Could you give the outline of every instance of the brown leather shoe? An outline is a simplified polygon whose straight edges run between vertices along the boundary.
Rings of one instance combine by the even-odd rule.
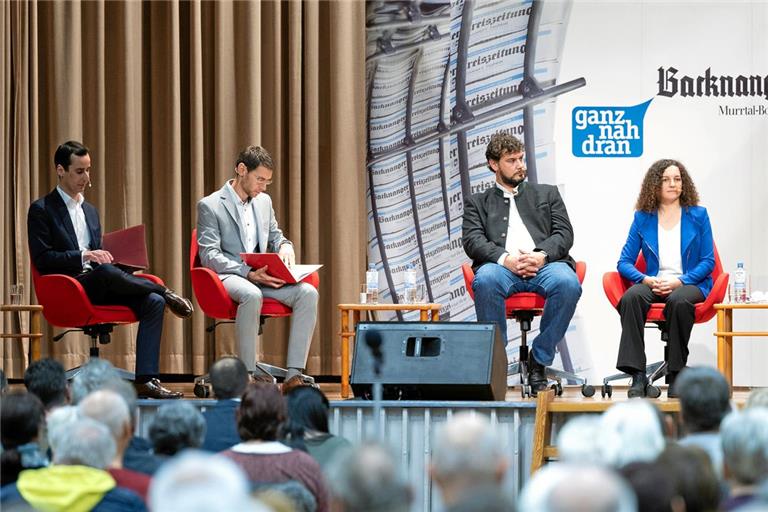
[[[319,389],[319,387],[314,381],[311,377],[301,374],[295,375],[283,383],[281,387],[282,393],[283,395],[287,395],[292,389],[303,386],[307,386],[314,387]]]
[[[138,398],[167,399],[175,399],[182,398],[183,394],[179,392],[172,391],[164,387],[157,378],[153,378],[148,381],[143,383],[135,383],[134,386],[137,392]]]
[[[170,289],[166,289],[164,296],[166,303],[166,305],[171,312],[178,317],[183,319],[188,318],[193,314],[193,307],[192,303],[189,299],[182,297]]]

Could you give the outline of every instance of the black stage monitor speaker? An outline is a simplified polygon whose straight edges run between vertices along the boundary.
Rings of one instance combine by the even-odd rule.
[[[373,383],[377,377],[375,352],[381,355],[381,363],[378,379],[383,385],[384,399],[431,400],[487,400],[504,401],[506,392],[506,380],[507,358],[497,327],[494,323],[459,322],[364,322],[358,324],[357,328],[351,378],[352,389],[356,397],[370,398]]]

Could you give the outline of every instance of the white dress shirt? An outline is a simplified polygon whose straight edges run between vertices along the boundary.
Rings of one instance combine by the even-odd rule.
[[[255,252],[258,241],[258,232],[256,218],[251,198],[246,199],[246,201],[242,201],[232,186],[231,181],[227,183],[227,187],[230,192],[237,209],[240,223],[244,230],[245,236],[245,252]]]
[[[509,202],[508,223],[505,246],[506,252],[501,255],[497,262],[499,265],[503,265],[505,259],[508,254],[518,254],[522,251],[527,253],[533,251],[535,244],[523,222],[516,205],[514,197],[517,195],[518,187],[515,187],[511,193],[498,183],[495,185],[501,190],[505,198]]]
[[[67,208],[72,224],[74,228],[79,248],[81,252],[81,260],[85,268],[90,268],[90,264],[82,259],[85,251],[89,249],[91,239],[84,213],[82,206],[84,199],[83,194],[77,194],[77,198],[72,198],[58,185],[57,190],[62,198]]]

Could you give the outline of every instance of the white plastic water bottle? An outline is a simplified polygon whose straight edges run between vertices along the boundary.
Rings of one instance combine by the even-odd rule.
[[[378,272],[375,267],[375,265],[371,263],[368,268],[366,275],[366,290],[367,292],[366,303],[373,304],[378,304],[379,279]]]
[[[746,303],[748,299],[747,290],[747,273],[742,262],[737,262],[737,268],[734,272],[733,283],[733,287],[734,303]]]
[[[404,278],[404,302],[407,304],[412,304],[416,303],[417,287],[416,285],[417,277],[415,266],[409,263],[406,267]]]

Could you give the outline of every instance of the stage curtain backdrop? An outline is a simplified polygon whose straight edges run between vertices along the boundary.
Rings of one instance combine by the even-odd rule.
[[[0,218],[3,244],[1,292],[6,303],[11,283],[24,283],[28,301],[32,292],[25,219],[30,203],[57,185],[51,156],[59,143],[71,139],[81,140],[91,149],[93,186],[85,195],[99,209],[104,232],[142,223],[148,227],[149,271],[162,277],[167,285],[191,297],[188,250],[198,199],[220,188],[232,175],[238,151],[251,143],[265,146],[277,161],[274,183],[269,190],[281,228],[294,243],[299,262],[322,262],[319,315],[308,366],[312,374],[339,374],[338,303],[354,300],[364,270],[367,238],[365,226],[364,2],[198,2],[163,1],[29,2],[0,2],[0,41],[2,112],[0,157],[3,167]],[[210,323],[198,308],[190,321],[166,315],[160,359],[162,373],[204,373],[212,359],[210,339],[204,328]],[[88,339],[75,332],[54,345],[50,336],[58,331],[46,326],[42,355],[53,355],[69,368],[87,360]],[[102,355],[118,366],[134,370],[136,325],[116,328],[111,345],[102,346]],[[266,362],[283,364],[289,323],[285,318],[266,322],[261,351]],[[2,366],[10,377],[22,376],[28,343],[5,339],[2,346]],[[216,331],[216,356],[235,352],[234,326],[222,325]],[[7,314],[0,325],[4,332],[27,321]]]

